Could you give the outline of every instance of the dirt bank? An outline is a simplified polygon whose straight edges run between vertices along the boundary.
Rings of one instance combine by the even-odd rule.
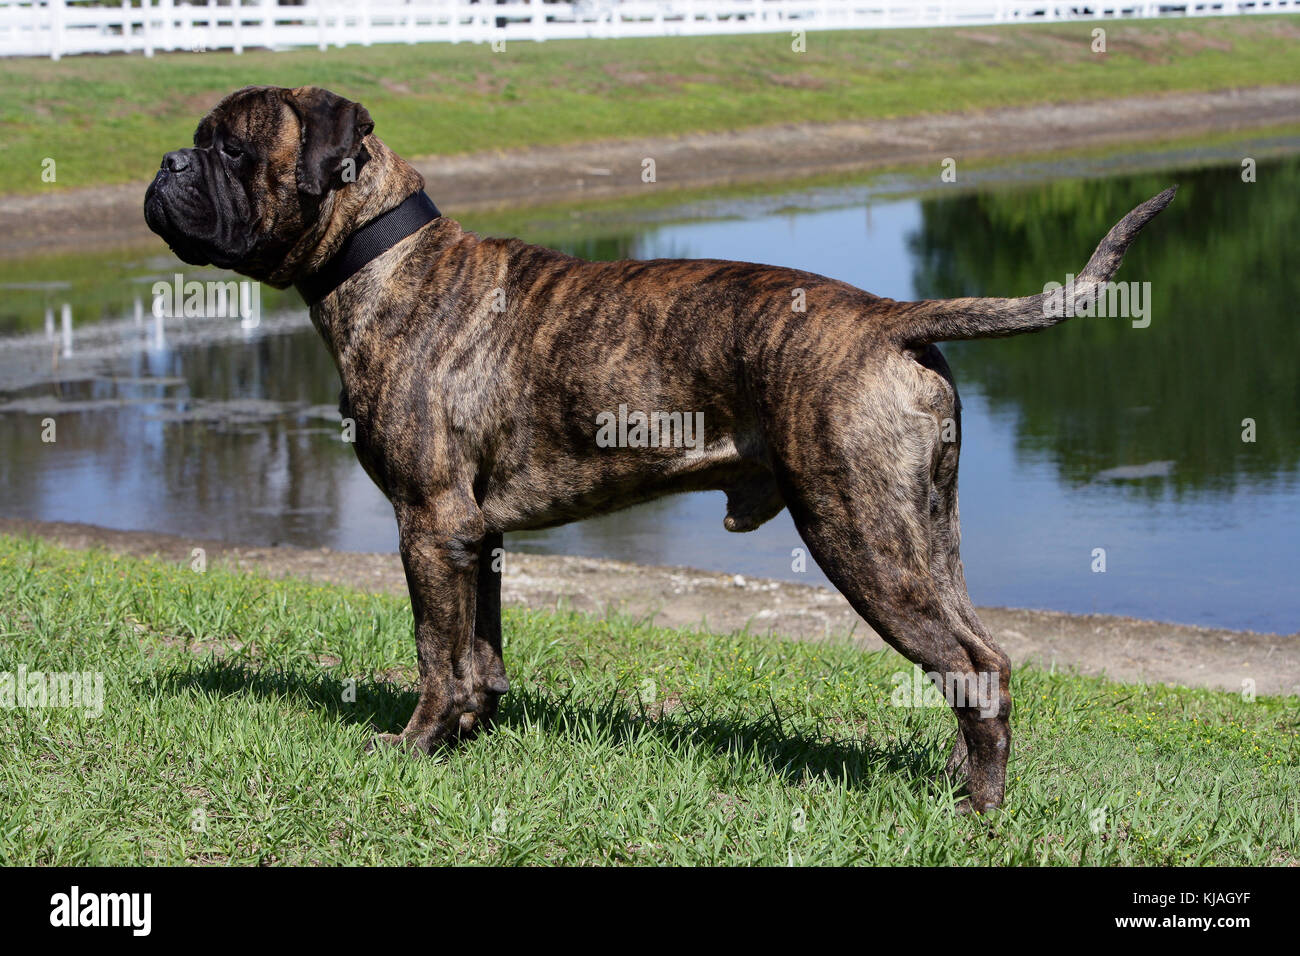
[[[881,648],[881,641],[837,593],[817,587],[679,568],[641,566],[608,560],[509,553],[502,591],[507,604],[547,609],[560,604],[591,612],[618,610],[640,616],[651,615],[659,625],[683,628],[702,624],[722,632],[743,628],[801,639],[850,636],[867,648]],[[1282,636],[1210,629],[1101,615],[1078,615],[1018,609],[981,608],[981,617],[1017,664],[1028,662],[1118,679],[1238,690],[1251,678],[1259,694],[1300,694],[1300,635]],[[281,547],[249,548],[147,532],[123,532],[87,525],[0,518],[0,534],[36,535],[72,548],[102,547],[115,552],[189,563],[192,547],[205,547],[208,560],[273,576],[300,576],[363,589],[405,594],[405,584],[398,556]]]
[[[1200,93],[1153,95],[1076,104],[1050,104],[970,113],[929,115],[868,122],[786,125],[672,138],[593,143],[435,158],[417,163],[426,177],[430,193],[449,216],[487,208],[619,197],[641,191],[771,181],[876,168],[936,163],[949,156],[961,161],[1061,151],[1255,129],[1300,123],[1300,87],[1283,86]],[[151,238],[141,213],[145,183],[0,198],[0,256],[26,255],[36,251],[121,245]],[[642,183],[642,162],[647,157],[655,159],[656,184]]]

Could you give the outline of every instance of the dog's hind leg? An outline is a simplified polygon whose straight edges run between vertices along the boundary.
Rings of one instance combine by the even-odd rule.
[[[952,498],[940,497],[948,517],[941,522],[936,522],[933,577],[944,600],[946,617],[953,622],[953,632],[975,666],[975,681],[966,687],[967,707],[953,707],[958,717],[959,732],[945,770],[950,775],[965,775],[975,808],[982,809],[1000,803],[1004,788],[1010,738],[1010,661],[980,620],[968,595],[958,549],[957,513],[954,488]],[[990,803],[980,801],[995,793],[997,799]],[[950,500],[952,509],[947,512],[946,503]]]
[[[863,534],[854,514],[830,510],[819,517],[800,515],[795,521],[814,558],[855,609],[897,651],[924,671],[945,695],[956,716],[960,738],[948,763],[953,772],[964,771],[971,802],[962,809],[988,810],[999,806],[1003,800],[1010,731],[1009,660],[989,644],[957,611],[942,589],[946,586],[928,574],[920,563],[899,562],[886,535]],[[858,523],[856,530],[846,534],[836,526],[841,520]],[[865,521],[880,523],[882,516],[875,515]]]
[[[938,585],[951,614],[957,615],[966,626],[957,632],[983,681],[978,688],[985,705],[985,714],[993,709],[994,694],[998,702],[1005,698],[1009,702],[1009,662],[979,617],[969,597],[960,554],[960,531],[957,490],[961,435],[961,407],[949,367],[937,348],[931,347],[920,351],[917,361],[940,376],[952,391],[951,414],[940,422],[939,441],[934,450],[929,509],[931,556],[931,575]],[[945,772],[949,776],[965,775],[968,769],[969,747],[964,727],[960,726]]]
[[[1009,660],[992,642],[974,614],[961,579],[956,534],[955,482],[957,447],[941,442],[945,400],[955,415],[955,394],[934,371],[912,363],[884,370],[859,401],[819,416],[812,429],[808,420],[779,424],[773,437],[777,479],[795,523],[818,564],[855,609],[896,650],[927,673],[940,686],[956,716],[962,740],[954,750],[954,764],[964,762],[970,800],[962,808],[984,811],[1002,803],[1010,735]]]

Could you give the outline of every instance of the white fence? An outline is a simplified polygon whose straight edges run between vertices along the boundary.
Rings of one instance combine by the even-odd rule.
[[[656,36],[956,25],[1158,16],[1210,16],[1298,12],[1300,0],[1114,0],[1063,2],[1048,0],[552,0],[300,0],[202,0],[125,0],[97,2],[78,0],[0,0],[0,55],[59,56],[86,53],[229,50],[239,53],[249,47],[277,48],[379,43],[537,41],[553,38]]]

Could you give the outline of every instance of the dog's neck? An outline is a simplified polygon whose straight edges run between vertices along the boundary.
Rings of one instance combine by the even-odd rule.
[[[394,209],[412,194],[424,189],[424,179],[417,170],[390,150],[381,140],[371,134],[363,142],[370,159],[361,166],[355,182],[330,192],[322,199],[315,224],[305,232],[266,281],[276,287],[284,287],[318,270],[335,255],[350,235],[365,224]]]
[[[317,302],[309,303],[311,319],[335,360],[346,383],[348,376],[348,356],[369,337],[371,320],[384,312],[390,302],[403,296],[404,281],[393,276],[416,242],[426,262],[436,258],[443,250],[468,236],[455,220],[440,216],[407,231],[395,230],[360,269]],[[372,158],[363,167],[356,183],[327,197],[330,208],[323,207],[316,235],[304,238],[292,257],[303,264],[287,273],[295,283],[304,276],[319,275],[319,270],[336,255],[350,236],[387,213],[398,209],[407,198],[424,190],[422,175],[371,135],[365,142]]]
[[[409,329],[402,317],[410,314],[412,298],[419,295],[423,284],[430,281],[444,255],[452,248],[459,250],[478,241],[478,237],[464,231],[455,220],[439,216],[374,259],[340,287],[310,308],[310,319],[334,361],[346,394],[356,396],[364,392],[367,380],[374,380],[376,366],[395,359],[409,362],[417,352],[410,348]],[[455,322],[453,313],[442,314],[440,321]]]
[[[360,226],[349,235],[337,252],[312,274],[299,278],[294,284],[310,308],[323,301],[335,290],[402,241],[440,217],[440,213],[423,189],[413,193],[397,206]]]

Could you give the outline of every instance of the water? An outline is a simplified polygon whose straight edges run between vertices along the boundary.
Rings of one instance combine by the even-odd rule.
[[[880,185],[799,192],[656,211],[595,209],[488,224],[592,258],[678,256],[748,259],[811,269],[895,298],[1029,294],[1080,269],[1097,241],[1125,210],[1175,181],[1179,197],[1131,250],[1120,279],[1151,282],[1151,324],[1137,329],[1126,319],[1079,318],[1041,335],[944,346],[965,400],[961,501],[968,582],[976,603],[1116,614],[1290,634],[1300,629],[1297,565],[1300,554],[1300,320],[1300,275],[1293,267],[1300,222],[1300,158],[1260,163],[1257,183],[1242,183],[1237,164],[1008,185],[1002,183],[917,197]],[[395,550],[392,512],[338,436],[336,372],[294,295],[263,294],[263,322],[253,330],[226,319],[152,321],[148,286],[183,268],[162,249],[0,263],[0,330],[8,336],[0,363],[0,511],[9,515],[147,529],[257,544],[281,543],[349,550]],[[723,531],[723,495],[712,493],[670,498],[565,528],[509,536],[508,548],[580,554],[825,583],[815,564],[796,571],[799,541],[787,514],[745,537]],[[42,442],[42,420],[55,417],[57,441]],[[1254,420],[1255,442],[1242,441],[1244,419]],[[60,307],[66,301],[74,319],[65,330]]]

